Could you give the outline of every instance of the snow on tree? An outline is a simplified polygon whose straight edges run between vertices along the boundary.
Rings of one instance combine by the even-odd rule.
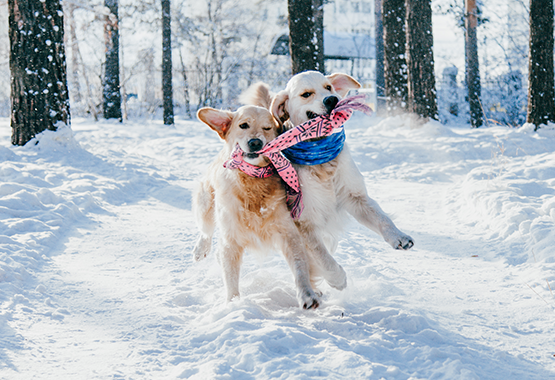
[[[385,88],[385,95],[387,98],[387,108],[389,113],[393,115],[406,110],[407,106],[407,66],[405,57],[406,55],[406,38],[405,19],[406,15],[405,0],[383,0],[382,10],[383,14],[384,37],[384,66]]]
[[[554,66],[554,23],[553,0],[530,0],[530,38],[529,61],[529,78],[527,122],[536,125],[536,130],[543,124],[547,124],[547,122],[555,122]]]
[[[322,0],[288,0],[289,27],[290,39],[290,52],[293,75],[305,71],[310,70],[325,71],[323,56],[323,4]]]
[[[375,70],[376,84],[376,109],[379,115],[382,115],[385,108],[385,88],[384,65],[384,31],[382,9],[382,0],[375,0],[374,7],[375,29],[375,46],[376,66]]]
[[[483,123],[483,116],[481,100],[481,88],[479,66],[478,56],[477,33],[476,31],[478,23],[477,18],[477,9],[476,0],[465,0],[465,51],[466,73],[466,81],[468,89],[468,95],[470,110],[470,119],[472,127],[480,127]]]
[[[433,47],[432,20],[432,13],[430,0],[406,0],[406,51],[408,87],[408,111],[424,118],[438,119],[438,113],[436,99]]]
[[[163,101],[163,105],[164,115],[163,113],[164,124],[169,125],[174,124],[173,94],[172,85],[172,58],[171,35],[171,7],[170,0],[161,0],[162,8],[162,34],[163,36],[162,41],[163,45],[162,52],[162,81]]]
[[[105,37],[106,57],[103,81],[103,106],[104,118],[109,119],[115,118],[122,120],[119,66],[119,29],[118,6],[118,0],[105,0],[105,5],[109,11],[105,18],[105,26],[104,33]]]
[[[64,42],[64,29],[62,5],[60,0],[9,0],[10,69],[11,73],[11,94],[12,108],[11,112],[12,144],[17,145],[24,145],[37,134],[45,130],[56,130],[59,122],[69,125],[70,115],[67,84],[66,61]]]

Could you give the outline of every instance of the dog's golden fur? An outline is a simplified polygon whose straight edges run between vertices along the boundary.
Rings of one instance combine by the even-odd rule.
[[[286,205],[284,185],[277,175],[262,179],[251,177],[237,169],[230,170],[223,167],[223,163],[228,160],[237,143],[247,153],[254,153],[248,142],[258,139],[263,146],[276,137],[281,129],[267,109],[254,106],[244,106],[233,112],[221,111],[210,108],[204,108],[198,111],[198,118],[218,133],[225,142],[224,147],[205,174],[193,196],[193,210],[201,233],[193,252],[195,262],[205,257],[211,249],[212,236],[217,226],[220,233],[218,258],[222,266],[228,301],[239,296],[239,279],[241,260],[245,249],[269,250],[273,248],[282,251],[294,275],[300,306],[304,308],[317,308],[320,300],[312,287],[317,268],[305,249],[305,245]],[[267,158],[253,154],[245,156],[245,161],[256,166],[265,166],[269,164]]]

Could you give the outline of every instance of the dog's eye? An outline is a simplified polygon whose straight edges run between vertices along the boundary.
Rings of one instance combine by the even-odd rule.
[[[326,87],[325,85],[325,89],[329,91],[332,91],[332,89],[331,85],[327,85]]]
[[[309,91],[305,92],[302,95],[301,93],[301,97],[306,98],[310,97],[313,93],[311,92],[307,92]]]
[[[246,123],[243,123],[238,126],[242,129],[248,129],[249,127],[250,126]]]
[[[272,127],[265,127],[267,128],[262,128],[263,130],[268,131],[272,129]]]

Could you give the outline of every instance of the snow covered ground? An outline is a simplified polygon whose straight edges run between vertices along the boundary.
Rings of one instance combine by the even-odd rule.
[[[535,133],[528,126],[518,129],[495,127],[472,130],[466,126],[444,126],[434,122],[418,127],[404,117],[381,119],[357,115],[346,125],[347,137],[354,157],[365,176],[369,193],[417,243],[411,251],[394,251],[375,234],[352,222],[346,229],[335,256],[349,275],[349,286],[343,293],[325,286],[322,306],[313,312],[298,309],[292,275],[281,255],[273,253],[264,258],[248,255],[243,266],[240,300],[226,304],[220,270],[214,255],[194,264],[190,254],[197,232],[191,213],[191,194],[196,179],[222,145],[215,133],[196,121],[180,121],[172,128],[155,121],[116,123],[76,119],[71,129],[44,133],[26,147],[11,147],[9,119],[0,119],[0,379],[314,379],[555,379],[555,125]]]

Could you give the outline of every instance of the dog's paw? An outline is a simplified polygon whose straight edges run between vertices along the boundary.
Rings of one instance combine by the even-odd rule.
[[[303,309],[315,309],[319,307],[320,303],[319,297],[316,294],[312,289],[308,289],[300,291],[299,292],[299,302]]]
[[[207,256],[210,251],[212,242],[212,237],[201,235],[198,239],[193,250],[193,259],[196,263],[197,262],[203,259]]]
[[[414,239],[408,235],[402,234],[395,239],[390,243],[394,249],[401,250],[407,250],[412,248],[414,244]]]

